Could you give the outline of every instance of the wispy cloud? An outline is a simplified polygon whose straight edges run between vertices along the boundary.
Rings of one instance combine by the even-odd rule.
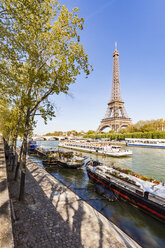
[[[87,15],[86,20],[88,20],[101,13],[102,11],[103,13],[103,9],[104,10],[112,4],[114,4],[112,3],[116,0],[111,0],[107,2],[107,3],[103,5],[102,4],[100,8],[94,11],[88,16]]]

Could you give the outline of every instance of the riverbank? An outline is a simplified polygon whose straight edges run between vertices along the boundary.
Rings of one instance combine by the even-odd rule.
[[[62,247],[87,248],[99,247],[103,248],[112,247],[140,247],[140,246],[98,212],[61,183],[50,175],[43,169],[40,166],[28,159],[27,166],[26,187],[25,202],[21,203],[17,201],[18,195],[18,183],[11,180],[12,175],[9,171],[9,181],[10,197],[12,198],[15,215],[15,222],[13,219],[13,228],[15,247],[49,247],[58,248]]]

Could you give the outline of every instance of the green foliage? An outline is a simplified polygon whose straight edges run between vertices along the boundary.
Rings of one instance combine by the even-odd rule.
[[[90,138],[94,139],[101,138],[107,138],[111,140],[125,140],[125,138],[141,138],[158,139],[165,139],[165,131],[159,131],[154,132],[142,132],[126,133],[122,133],[124,134],[119,133],[109,134],[110,133],[104,134],[100,133],[87,135],[86,133],[83,137],[86,138]]]
[[[121,132],[130,132],[132,132],[130,133],[137,132],[149,132],[164,131],[165,129],[165,120],[163,119],[160,119],[156,120],[139,121],[135,124],[134,125],[130,125],[126,128],[123,130],[125,131],[121,130]]]
[[[22,107],[26,111],[29,107],[31,116],[37,112],[46,120],[48,116],[54,116],[54,107],[48,99],[48,95],[59,94],[60,92],[67,93],[69,89],[69,85],[75,82],[77,76],[83,70],[88,77],[91,68],[88,62],[88,57],[84,50],[83,46],[79,41],[80,39],[78,31],[83,29],[83,18],[78,18],[78,7],[71,12],[64,6],[60,6],[56,0],[47,0],[39,1],[29,0],[25,1],[11,0],[6,1],[2,0],[0,4],[1,16],[0,28],[1,40],[1,46],[0,59],[1,57],[0,69],[1,89],[9,94],[14,103]]]
[[[44,135],[48,136],[63,136],[64,135],[62,131],[54,131],[53,133],[48,133]]]
[[[75,130],[73,130],[65,132],[61,131],[53,131],[55,132],[44,134],[47,136],[66,136],[64,135],[70,136],[71,135],[76,136],[80,136],[84,135],[84,131],[81,131],[79,132]]]
[[[95,134],[95,131],[94,130],[90,130],[86,132],[87,135],[94,134]]]

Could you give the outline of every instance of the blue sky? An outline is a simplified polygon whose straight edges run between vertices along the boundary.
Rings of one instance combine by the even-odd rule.
[[[70,130],[85,131],[90,129],[96,130],[102,118],[104,117],[111,92],[113,61],[112,55],[115,47],[115,42],[117,40],[119,55],[121,94],[128,114],[134,124],[139,120],[148,120],[161,118],[165,118],[165,13],[165,0],[159,0],[73,0],[61,0],[60,2],[66,5],[70,10],[74,7],[79,7],[80,11],[78,16],[85,18],[84,30],[80,32],[81,42],[89,56],[89,62],[93,65],[94,70],[86,80],[84,73],[79,77],[74,85],[71,86],[69,92],[71,96],[62,95],[50,97],[56,107],[56,118],[48,122],[47,126],[39,117],[34,133],[42,134],[59,130],[64,131]]]

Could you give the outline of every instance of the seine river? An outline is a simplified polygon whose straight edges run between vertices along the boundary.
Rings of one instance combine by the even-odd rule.
[[[68,187],[96,209],[136,241],[144,248],[165,248],[165,225],[157,220],[122,200],[111,202],[104,198],[95,191],[95,186],[89,179],[87,175],[85,167],[77,170],[70,169],[66,169],[61,167],[56,167],[54,172],[52,175],[55,177]],[[102,161],[108,164],[113,161],[115,166],[119,166],[123,168],[127,168],[145,176],[152,177],[160,181],[165,182],[165,149],[144,148],[136,147],[129,147],[133,152],[133,156],[130,158],[113,158],[109,157],[105,158],[101,156],[95,155],[88,153],[83,153],[83,155]],[[41,145],[45,147],[53,147],[57,146],[58,142],[54,141],[37,141],[38,145]],[[42,163],[40,159],[32,158],[37,162],[42,166]]]

